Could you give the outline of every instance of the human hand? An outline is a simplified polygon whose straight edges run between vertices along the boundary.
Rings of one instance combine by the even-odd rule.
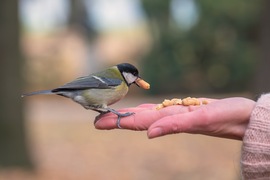
[[[179,105],[171,106],[158,110],[155,110],[156,104],[143,104],[137,107],[122,109],[118,112],[135,112],[135,114],[131,116],[123,118],[121,122],[121,127],[125,129],[136,130],[148,130],[148,137],[153,138],[169,134],[180,133],[202,134],[211,136],[235,139],[242,139],[251,115],[255,102],[249,99],[239,97],[229,98],[217,100],[217,99],[200,98],[207,100],[210,104],[198,106],[183,106]],[[110,113],[104,115],[96,122],[95,127],[98,129],[112,129],[117,128],[116,123],[116,116]]]

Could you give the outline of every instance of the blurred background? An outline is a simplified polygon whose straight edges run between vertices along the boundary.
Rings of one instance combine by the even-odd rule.
[[[94,128],[93,120],[97,113],[86,110],[67,99],[56,96],[39,96],[22,99],[20,97],[23,92],[54,88],[76,78],[121,62],[128,62],[137,65],[143,78],[151,84],[151,90],[146,92],[134,86],[124,100],[112,107],[117,108],[136,106],[143,103],[160,103],[166,98],[193,96],[197,97],[202,96],[221,98],[235,96],[241,96],[254,99],[264,92],[269,92],[270,62],[270,1],[264,0],[251,1],[239,0],[221,0],[217,3],[209,0],[200,1],[196,0],[113,0],[1,0],[0,5],[0,120],[0,178],[13,180],[30,179],[136,179],[206,179],[235,180],[240,179],[239,159],[241,150],[241,142],[198,135],[181,134],[148,140],[145,132],[134,132],[125,130],[99,131]]]

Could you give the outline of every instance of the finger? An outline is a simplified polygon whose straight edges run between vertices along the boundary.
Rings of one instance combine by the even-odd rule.
[[[135,112],[133,113],[141,111],[145,109],[155,109],[157,105],[158,104],[153,104],[147,103],[149,104],[142,104],[136,107],[126,108],[119,109],[118,112],[122,113],[131,112]],[[205,100],[206,101],[209,103],[216,101],[217,101],[217,99],[203,98],[197,98],[201,101]],[[199,108],[201,106],[188,106],[189,111],[193,111]],[[115,115],[112,113],[107,113],[102,116],[102,117],[106,117],[108,116],[112,117]],[[175,106],[174,105],[173,108],[171,107],[172,108],[171,111],[175,107],[179,108],[179,105]],[[166,107],[162,108],[163,109]]]
[[[123,113],[131,112],[135,113],[148,109],[152,109],[150,108],[145,108],[148,106],[142,107],[138,106],[138,107],[125,108],[117,110],[117,112],[121,113],[125,114]],[[114,118],[117,116],[113,113],[110,112],[106,113],[99,117],[99,119],[110,118]]]
[[[136,107],[140,108],[152,108],[157,106],[157,104],[142,104]]]
[[[206,101],[207,103],[211,103],[216,101],[220,99],[207,98],[199,97],[201,98],[196,98],[199,99],[201,102]]]
[[[155,119],[157,119],[158,114],[156,111],[144,109],[143,111],[135,111],[135,114],[126,117],[122,117],[121,120],[120,124],[123,129],[138,130],[146,130]],[[113,129],[117,128],[117,116],[114,114],[110,113],[110,115],[103,116],[95,123],[95,127],[98,129]]]
[[[156,104],[142,104],[136,107],[123,108],[116,111],[121,113],[132,112],[136,112],[141,111],[147,109],[153,109],[151,108],[156,107]],[[110,113],[106,113],[105,115],[104,113],[104,116],[108,116],[108,115],[112,116],[114,114]]]
[[[149,104],[147,105],[142,105],[135,107],[125,108],[117,110],[117,111],[122,113],[129,112],[138,112],[149,109],[155,109],[152,107],[155,107],[155,105],[151,105]]]
[[[138,130],[146,130],[152,123],[161,118],[170,115],[177,113],[184,113],[190,111],[191,108],[192,110],[192,107],[180,106],[169,106],[171,107],[167,107],[160,110],[156,110],[155,108],[130,108],[127,110],[132,110],[127,112],[132,112],[136,113],[132,115],[121,119],[121,127],[125,129]],[[101,116],[101,117],[95,124],[96,128],[99,129],[113,129],[118,127],[116,125],[117,117],[115,114],[111,113],[107,113],[107,114]],[[124,113],[128,111],[119,110],[120,113]]]

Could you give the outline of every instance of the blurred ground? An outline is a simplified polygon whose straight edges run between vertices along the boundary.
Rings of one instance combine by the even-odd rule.
[[[241,142],[237,141],[196,135],[180,134],[167,136],[152,140],[147,139],[146,132],[136,132],[125,130],[116,130],[104,131],[96,130],[93,125],[93,119],[97,114],[91,111],[87,111],[78,105],[65,98],[54,96],[38,96],[25,99],[26,103],[26,107],[27,127],[31,152],[37,169],[33,172],[30,172],[15,168],[7,169],[0,169],[0,180],[4,179],[15,180],[73,180],[98,179],[105,180],[110,179],[125,180],[123,179],[138,180],[150,179],[161,180],[165,179],[194,180],[204,179],[211,180],[233,180],[240,179],[239,160],[241,146]],[[135,106],[146,102],[157,103],[162,102],[165,97],[132,97],[130,96],[118,103],[115,108]]]

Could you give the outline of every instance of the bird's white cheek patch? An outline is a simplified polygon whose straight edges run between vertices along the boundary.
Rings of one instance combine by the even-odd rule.
[[[129,84],[134,83],[137,78],[137,77],[133,75],[130,73],[123,72],[123,76],[124,76],[126,80]]]

